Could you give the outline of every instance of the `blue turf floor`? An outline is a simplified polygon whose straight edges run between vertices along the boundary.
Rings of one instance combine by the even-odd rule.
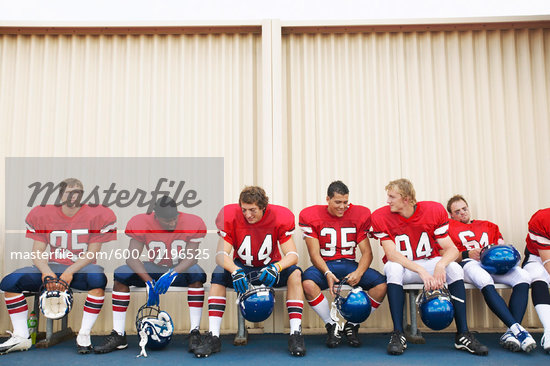
[[[327,349],[324,344],[324,335],[316,335],[306,336],[307,355],[301,358],[291,357],[287,350],[287,335],[273,334],[250,335],[248,345],[237,347],[232,345],[233,336],[222,336],[222,351],[205,359],[197,359],[187,351],[187,339],[182,335],[177,335],[166,349],[159,351],[150,351],[148,358],[135,358],[139,352],[137,336],[129,336],[129,349],[101,355],[77,355],[74,340],[67,341],[47,349],[32,349],[26,352],[15,352],[0,357],[0,365],[95,365],[99,366],[114,365],[120,366],[157,365],[238,365],[259,366],[276,365],[280,366],[301,365],[407,365],[435,365],[440,366],[463,365],[532,365],[550,365],[550,355],[545,354],[540,346],[541,334],[533,334],[537,342],[537,349],[528,354],[522,352],[514,353],[505,350],[498,345],[499,334],[477,334],[478,339],[490,348],[489,356],[484,357],[471,355],[467,352],[454,350],[454,334],[448,333],[425,333],[426,344],[409,344],[405,353],[400,356],[391,356],[386,353],[386,348],[389,338],[389,334],[360,334],[363,345],[356,349],[344,344],[335,349]],[[96,344],[101,344],[103,336],[94,336],[91,340]]]

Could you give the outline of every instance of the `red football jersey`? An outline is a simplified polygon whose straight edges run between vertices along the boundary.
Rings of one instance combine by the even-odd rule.
[[[484,247],[489,245],[498,244],[503,244],[504,241],[497,225],[488,221],[480,220],[475,220],[468,224],[467,224],[451,219],[449,222],[449,235],[460,252]]]
[[[295,227],[295,218],[292,212],[288,209],[281,206],[269,204],[261,220],[253,224],[249,224],[246,220],[242,212],[239,204],[231,204],[225,206],[218,215],[216,222],[220,235],[229,243],[234,247],[234,259],[238,259],[245,265],[251,267],[261,267],[273,262],[279,261],[281,257],[280,249],[276,242],[283,244],[291,238]]]
[[[149,261],[159,265],[168,266],[174,266],[182,259],[189,255],[196,256],[196,253],[188,253],[185,251],[186,247],[186,243],[191,242],[200,243],[205,236],[207,231],[204,221],[198,216],[179,212],[176,228],[172,231],[164,229],[154,217],[154,213],[146,214],[139,214],[131,218],[127,225],[125,233],[130,237],[142,243],[146,246],[147,254]]]
[[[49,244],[51,253],[49,261],[69,265],[78,260],[79,253],[87,251],[88,243],[105,243],[116,239],[116,217],[112,210],[104,206],[93,206],[83,205],[74,216],[70,217],[63,214],[61,206],[48,205],[34,207],[26,217],[26,237]]]
[[[416,260],[440,256],[438,249],[440,248],[436,240],[448,236],[448,217],[444,208],[440,203],[429,201],[417,202],[416,210],[411,217],[406,218],[397,213],[392,213],[389,206],[385,206],[376,210],[372,215],[372,235],[381,241],[384,240],[392,240],[396,245],[396,249],[410,260]],[[387,259],[384,255],[383,262],[387,263]]]
[[[540,256],[539,251],[542,250],[550,250],[550,208],[538,210],[532,217],[529,222],[528,227],[529,232],[526,238],[526,249],[532,254]]]
[[[355,260],[356,256],[355,249],[358,243],[367,238],[367,232],[371,225],[371,213],[369,209],[363,206],[355,205],[350,204],[342,217],[333,216],[328,211],[328,205],[317,205],[305,208],[301,212],[299,216],[299,226],[303,232],[304,236],[314,238],[319,240],[320,250],[320,254],[325,261],[340,259],[344,258],[347,259]]]

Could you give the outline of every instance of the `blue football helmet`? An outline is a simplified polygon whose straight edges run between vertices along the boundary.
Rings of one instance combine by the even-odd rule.
[[[53,319],[60,319],[69,313],[72,308],[73,302],[73,294],[71,289],[66,282],[58,278],[46,276],[40,289],[39,304],[40,309],[46,318]]]
[[[480,259],[481,265],[488,273],[499,275],[505,274],[518,264],[521,258],[520,253],[511,245],[491,245],[483,248],[480,254]]]
[[[148,349],[155,350],[162,349],[168,345],[173,335],[174,327],[171,317],[167,312],[161,311],[159,306],[148,306],[145,304],[139,308],[136,318],[136,328],[140,338],[140,345],[142,349],[141,354],[147,357],[145,350],[145,345]]]
[[[336,294],[335,301],[336,307],[343,318],[350,322],[358,324],[366,320],[370,314],[372,309],[372,305],[370,299],[367,294],[363,291],[361,287],[355,287],[345,296],[341,295],[342,288],[347,282],[345,278],[344,278],[334,286],[335,294]]]
[[[444,329],[452,323],[454,316],[454,307],[451,301],[451,295],[446,287],[444,287],[439,289],[428,291],[424,289],[419,295],[416,300],[417,305],[423,322],[429,328],[436,331]]]
[[[248,274],[249,282],[249,287],[247,291],[239,295],[238,300],[238,305],[242,315],[245,319],[251,322],[261,322],[267,319],[272,313],[275,300],[273,288],[267,287],[259,281],[259,272],[252,271]]]

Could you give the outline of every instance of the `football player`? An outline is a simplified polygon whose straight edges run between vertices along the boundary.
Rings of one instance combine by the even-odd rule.
[[[359,286],[368,291],[372,307],[371,313],[378,307],[385,297],[386,291],[385,276],[373,269],[369,268],[373,258],[371,247],[367,234],[371,224],[371,211],[366,207],[349,204],[349,189],[342,181],[335,181],[330,184],[327,190],[326,205],[317,205],[308,207],[302,210],[299,217],[299,225],[303,234],[313,266],[309,267],[304,273],[302,278],[305,295],[309,304],[324,322],[328,334],[326,342],[327,347],[332,348],[337,347],[342,339],[335,320],[331,319],[329,304],[321,291],[329,288],[332,294],[334,284],[346,277],[348,285]],[[359,347],[361,343],[358,337],[359,324],[346,322],[343,331],[349,344],[354,347]],[[358,264],[355,260],[357,247],[362,255]]]
[[[455,337],[455,348],[479,355],[488,355],[488,348],[480,343],[468,329],[466,314],[464,279],[463,269],[455,261],[458,255],[458,250],[448,235],[448,218],[444,207],[436,202],[426,201],[416,202],[414,186],[408,179],[400,179],[390,182],[386,187],[388,205],[378,209],[372,214],[372,231],[374,236],[379,239],[384,250],[384,269],[387,280],[387,294],[394,327],[387,349],[388,354],[401,355],[407,347],[403,329],[404,284],[423,283],[427,290],[439,289],[447,283],[450,291],[454,298],[452,302],[455,310],[455,320],[458,332]],[[439,251],[440,248],[445,252],[442,256]]]
[[[267,287],[280,287],[287,286],[287,308],[290,321],[290,336],[288,344],[290,353],[294,356],[304,356],[306,351],[303,337],[301,333],[301,324],[303,307],[302,270],[297,267],[298,257],[292,235],[295,228],[295,218],[290,210],[281,206],[269,204],[267,195],[261,187],[248,186],[240,194],[239,203],[226,205],[220,212],[216,221],[220,236],[220,244],[217,255],[218,266],[213,273],[208,300],[209,318],[209,330],[202,343],[195,351],[196,357],[206,357],[221,350],[221,342],[219,338],[221,323],[226,304],[226,287],[233,287],[239,293],[244,293],[248,288],[247,274],[253,271],[259,271],[259,278]]]
[[[38,292],[45,278],[49,276],[63,280],[73,288],[88,292],[84,307],[81,327],[76,340],[78,353],[83,354],[91,353],[92,348],[90,333],[102,307],[104,299],[104,291],[107,281],[102,267],[95,264],[96,253],[100,251],[102,244],[116,239],[116,218],[112,210],[104,206],[91,206],[80,203],[83,192],[83,185],[78,179],[70,178],[64,180],[60,185],[61,205],[53,205],[37,206],[30,211],[26,219],[27,230],[26,237],[33,240],[32,252],[37,254],[33,259],[33,266],[19,269],[5,277],[0,284],[0,289],[5,292],[5,300],[14,330],[9,339],[0,345],[0,354],[30,349],[31,344],[27,324],[28,307],[22,291]],[[49,260],[42,255],[49,248],[49,256]]]
[[[447,210],[451,217],[449,224],[449,234],[454,243],[462,254],[459,258],[460,263],[463,268],[465,281],[472,284],[480,289],[489,308],[508,326],[508,330],[501,336],[500,343],[503,347],[515,352],[522,350],[528,353],[536,347],[536,343],[532,337],[520,324],[523,318],[527,306],[530,277],[526,271],[517,265],[507,273],[502,275],[490,274],[481,266],[480,259],[481,248],[491,245],[505,243],[497,225],[488,221],[478,220],[472,220],[468,204],[463,196],[455,195],[447,201]],[[511,286],[513,289],[508,306],[496,290],[494,286],[495,281]]]
[[[200,333],[199,329],[204,299],[204,289],[203,285],[206,281],[206,274],[198,264],[199,245],[206,234],[206,227],[202,219],[195,215],[179,212],[173,199],[166,195],[157,200],[152,214],[137,214],[128,222],[125,233],[130,237],[129,250],[130,256],[125,265],[118,267],[115,271],[112,297],[113,329],[110,335],[106,337],[104,344],[95,348],[95,353],[106,353],[127,348],[125,329],[126,312],[130,301],[130,286],[147,287],[147,305],[159,305],[159,295],[166,293],[171,285],[188,288],[188,300],[190,320],[189,349],[190,353],[200,342]],[[144,264],[139,258],[145,247],[147,260]]]
[[[528,225],[529,231],[526,240],[525,258],[523,264],[523,268],[531,275],[531,288],[532,299],[535,309],[544,328],[544,333],[541,341],[541,345],[546,352],[550,353],[550,295],[548,287],[550,283],[550,208],[538,210],[531,218]]]

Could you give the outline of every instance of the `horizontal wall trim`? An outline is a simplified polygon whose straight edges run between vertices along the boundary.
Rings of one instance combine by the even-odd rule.
[[[494,23],[476,23],[432,24],[390,24],[368,25],[334,26],[282,26],[282,34],[323,34],[346,33],[360,33],[383,32],[414,32],[437,31],[476,31],[522,29],[531,29],[550,28],[550,20],[543,21],[508,22]]]
[[[28,27],[21,26],[17,27],[0,27],[0,34],[15,35],[111,35],[133,35],[164,34],[168,35],[173,34],[225,34],[246,33],[261,34],[261,26],[170,26],[166,27],[162,26],[126,27],[122,26],[118,27]]]

